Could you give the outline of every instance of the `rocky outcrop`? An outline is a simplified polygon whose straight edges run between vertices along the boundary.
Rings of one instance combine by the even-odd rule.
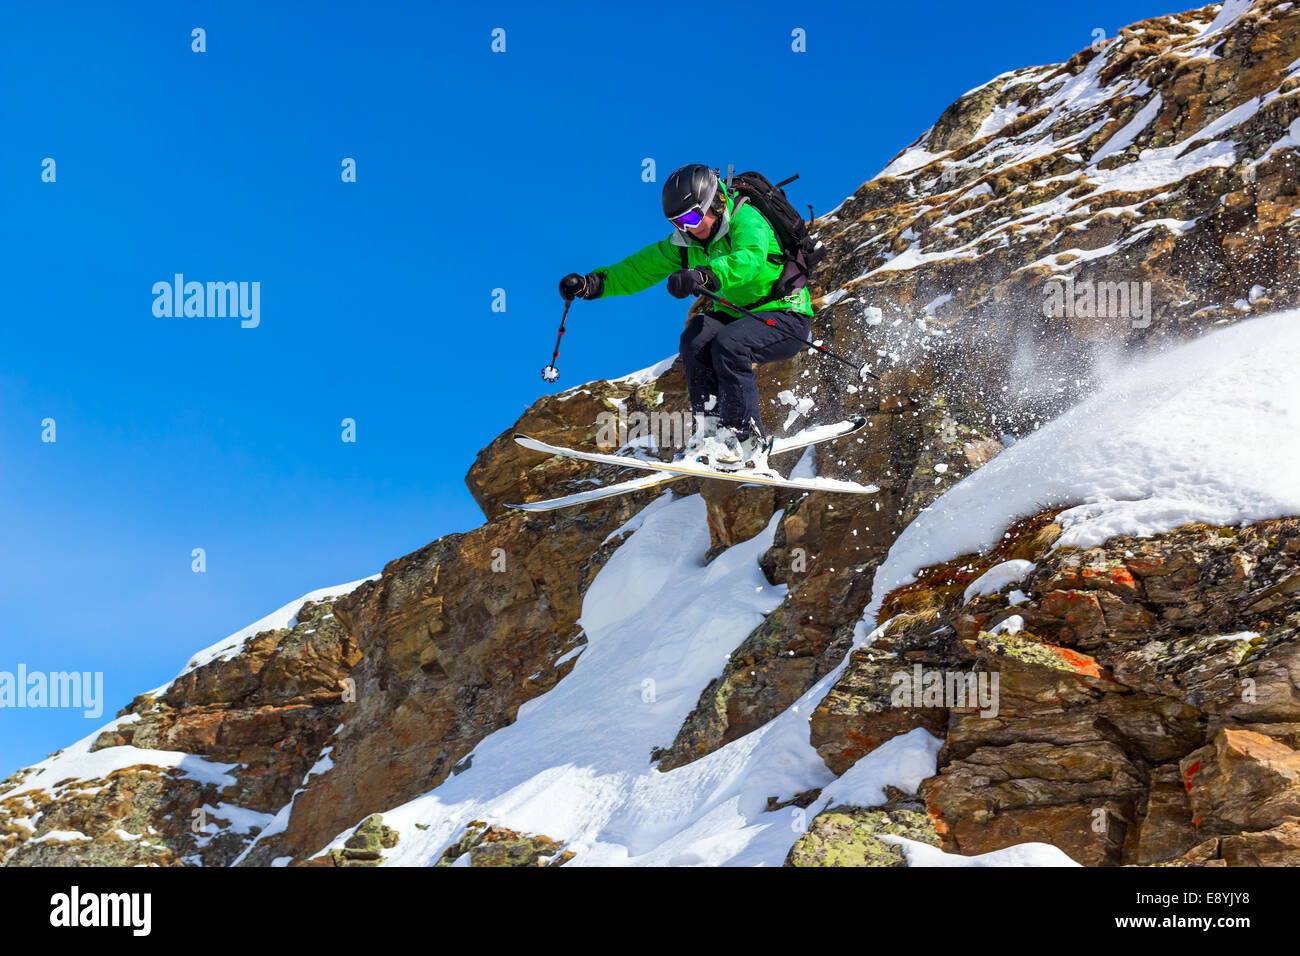
[[[884,635],[870,647],[854,651],[845,671],[818,705],[810,720],[810,740],[833,773],[841,774],[864,756],[894,736],[922,727],[941,736],[947,727],[948,713],[947,708],[900,708],[892,705],[894,686],[893,677],[900,669],[898,650],[906,648],[909,665],[923,661],[936,665],[946,657],[937,647],[929,651],[912,650],[918,644],[928,645],[932,635],[942,637],[943,629],[934,611],[891,622]]]
[[[261,632],[248,638],[239,653],[216,658],[186,671],[156,697],[141,695],[118,715],[125,718],[90,744],[90,753],[115,748],[138,748],[141,761],[98,778],[53,781],[49,789],[27,790],[23,771],[0,785],[0,849],[7,865],[59,865],[93,863],[105,865],[229,864],[291,796],[316,762],[339,721],[346,678],[361,658],[356,644],[336,616],[336,600],[304,603],[292,627]],[[194,780],[183,768],[160,767],[149,763],[150,751],[182,752],[224,765],[227,785]]]
[[[828,264],[824,287],[850,292],[831,306],[858,335],[854,315],[863,301],[942,328],[978,329],[991,336],[1015,310],[1024,322],[1036,315],[1044,326],[1044,283],[1067,272],[1077,280],[1148,281],[1153,287],[1151,325],[1136,328],[1122,316],[1075,313],[1057,323],[1079,338],[1140,338],[1179,335],[1224,316],[1294,303],[1295,226],[1287,221],[1298,204],[1295,156],[1286,134],[1300,113],[1299,80],[1290,73],[1300,52],[1300,12],[1287,3],[1261,2],[1204,35],[1220,11],[1217,6],[1131,25],[1096,50],[1089,46],[1064,64],[1009,72],[956,101],[921,139],[824,221],[820,237],[853,250]],[[1150,174],[1140,179],[1121,174],[1140,160]],[[925,311],[938,296],[952,298]]]
[[[562,866],[574,857],[573,851],[564,850],[562,844],[542,835],[530,835],[476,821],[470,823],[461,839],[446,850],[435,865],[440,866],[467,865],[475,867],[519,867]]]
[[[682,409],[687,405],[684,379],[678,363],[657,377],[644,382],[634,377],[621,380],[592,382],[537,401],[510,427],[479,452],[465,479],[467,486],[489,520],[504,516],[504,505],[563,495],[589,487],[591,479],[621,480],[627,476],[618,469],[530,452],[513,442],[515,434],[527,434],[537,439],[592,451],[612,451],[597,444],[607,423],[614,422],[613,435],[649,434],[649,413],[669,409]],[[654,497],[635,498],[642,504]]]
[[[951,411],[949,428],[965,438],[952,449],[978,459],[996,453],[997,443],[1035,427],[1086,392],[1094,362],[1109,352],[1189,337],[1217,324],[1295,304],[1300,291],[1292,279],[1300,249],[1300,167],[1289,129],[1300,116],[1300,6],[1259,1],[1204,35],[1221,10],[1213,7],[1131,25],[1095,51],[1089,46],[1064,64],[1012,71],[962,98],[920,140],[816,225],[818,236],[836,251],[816,275],[818,289],[834,290],[818,303],[821,332],[830,348],[895,372],[879,396],[882,411],[894,400],[909,402],[904,414],[931,414],[937,403]],[[894,493],[939,492],[951,480],[933,466],[961,464],[951,454],[892,475],[899,489],[886,488],[881,511],[894,511]],[[884,443],[866,441],[833,473],[845,477],[878,475]],[[834,374],[818,397],[851,408],[862,396]],[[1119,282],[1149,295],[1149,314],[1139,314],[1119,300]],[[912,454],[934,433],[919,423],[901,439]]]
[[[1051,513],[1019,525],[993,553],[963,557],[920,574],[918,582],[885,598],[887,621],[873,644],[856,652],[812,719],[813,741],[837,773],[896,734],[923,725],[945,739],[937,774],[922,785],[927,808],[946,849],[973,855],[1029,841],[1052,843],[1085,865],[1173,862],[1184,859],[1294,863],[1293,826],[1298,820],[1297,652],[1300,622],[1300,519],[1266,521],[1238,529],[1193,525],[1150,538],[1119,537],[1097,548],[1051,548]],[[1014,553],[1031,565],[1019,581],[966,601],[966,587]],[[997,676],[993,699],[953,696],[953,689],[970,689],[971,675]],[[897,694],[921,673],[938,675],[921,694]]]
[[[633,503],[611,504],[598,514],[558,515],[541,521],[515,511],[468,533],[449,536],[387,566],[378,580],[366,583],[338,603],[338,614],[355,638],[362,657],[351,673],[357,698],[342,709],[342,726],[333,739],[332,770],[311,781],[296,795],[286,829],[259,844],[246,861],[256,865],[282,856],[308,857],[364,816],[391,808],[432,789],[454,772],[484,736],[513,721],[519,705],[554,686],[571,668],[586,640],[577,624],[584,589],[619,542],[601,543],[634,511]]]
[[[383,850],[395,848],[400,838],[397,833],[383,824],[381,815],[373,814],[360,824],[340,849],[333,849],[323,856],[312,859],[311,865],[325,865],[345,867],[366,866],[378,866],[384,858]]]
[[[467,534],[449,536],[397,561],[349,595],[300,609],[294,628],[254,635],[229,654],[182,675],[158,699],[139,697],[124,714],[133,718],[95,740],[93,750],[128,747],[194,754],[226,765],[236,784],[221,787],[188,779],[185,772],[144,765],[49,790],[6,796],[21,789],[22,772],[0,788],[0,837],[8,865],[79,860],[123,865],[139,862],[268,865],[275,860],[307,861],[338,835],[370,816],[426,792],[455,771],[481,738],[513,720],[520,704],[552,687],[572,666],[586,641],[576,624],[585,587],[622,538],[603,543],[639,506],[631,499],[609,504],[600,514],[559,515],[542,522],[514,512]],[[278,812],[287,819],[269,835],[253,842]]]
[[[895,807],[875,809],[844,806],[824,810],[815,817],[791,849],[784,865],[794,867],[902,867],[908,864],[900,844],[880,839],[882,835],[900,837],[937,846],[939,842],[931,822],[920,808]]]

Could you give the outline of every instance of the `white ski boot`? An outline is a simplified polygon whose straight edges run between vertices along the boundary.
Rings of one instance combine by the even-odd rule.
[[[686,460],[695,461],[705,443],[716,438],[719,427],[719,419],[714,415],[706,413],[694,413],[694,430],[687,442],[682,453],[676,456],[676,460]]]
[[[701,445],[701,453],[698,459],[714,469],[731,472],[743,470],[767,471],[767,458],[773,442],[754,431],[742,439],[730,428],[719,427],[716,436]]]

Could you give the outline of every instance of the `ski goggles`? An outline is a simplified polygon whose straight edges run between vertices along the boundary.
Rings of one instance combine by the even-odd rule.
[[[698,205],[678,216],[670,219],[673,224],[681,228],[692,228],[699,225],[702,221],[704,216]]]

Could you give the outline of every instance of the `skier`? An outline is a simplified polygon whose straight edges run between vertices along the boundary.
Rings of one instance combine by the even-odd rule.
[[[806,285],[779,299],[771,291],[782,272],[782,249],[776,233],[760,211],[734,194],[730,180],[721,183],[715,169],[693,163],[674,171],[662,190],[663,212],[675,229],[671,234],[616,263],[585,274],[570,273],[560,281],[560,292],[566,301],[578,297],[589,299],[640,292],[666,278],[668,292],[678,299],[703,292],[714,293],[764,318],[762,323],[719,304],[689,317],[679,343],[696,428],[683,458],[693,454],[718,470],[764,469],[771,442],[763,433],[754,365],[789,360],[810,340],[812,308]]]

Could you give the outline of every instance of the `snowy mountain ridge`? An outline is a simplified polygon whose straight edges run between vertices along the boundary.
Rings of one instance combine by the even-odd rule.
[[[808,354],[761,373],[762,400],[778,422],[797,406],[808,421],[866,415],[863,434],[816,448],[801,470],[880,486],[878,495],[851,498],[693,480],[552,515],[526,516],[502,507],[624,477],[619,469],[530,454],[510,441],[515,431],[581,447],[601,414],[685,405],[679,362],[541,398],[480,453],[466,480],[488,519],[479,529],[442,538],[359,582],[313,592],[194,656],[174,681],[141,695],[101,730],[0,784],[0,854],[6,864],[295,865],[1220,865],[1300,863],[1300,671],[1300,454],[1296,450],[1300,216],[1300,9],[1287,2],[1230,2],[1134,25],[1063,64],[1009,72],[962,96],[924,135],[814,227],[832,252],[817,274],[817,339],[882,371],[879,387],[847,380]],[[1091,309],[1045,310],[1052,282],[1079,288],[1129,281],[1150,285],[1150,322]],[[953,679],[997,674],[996,714],[949,695]],[[901,700],[895,691],[916,669],[927,683]]]

